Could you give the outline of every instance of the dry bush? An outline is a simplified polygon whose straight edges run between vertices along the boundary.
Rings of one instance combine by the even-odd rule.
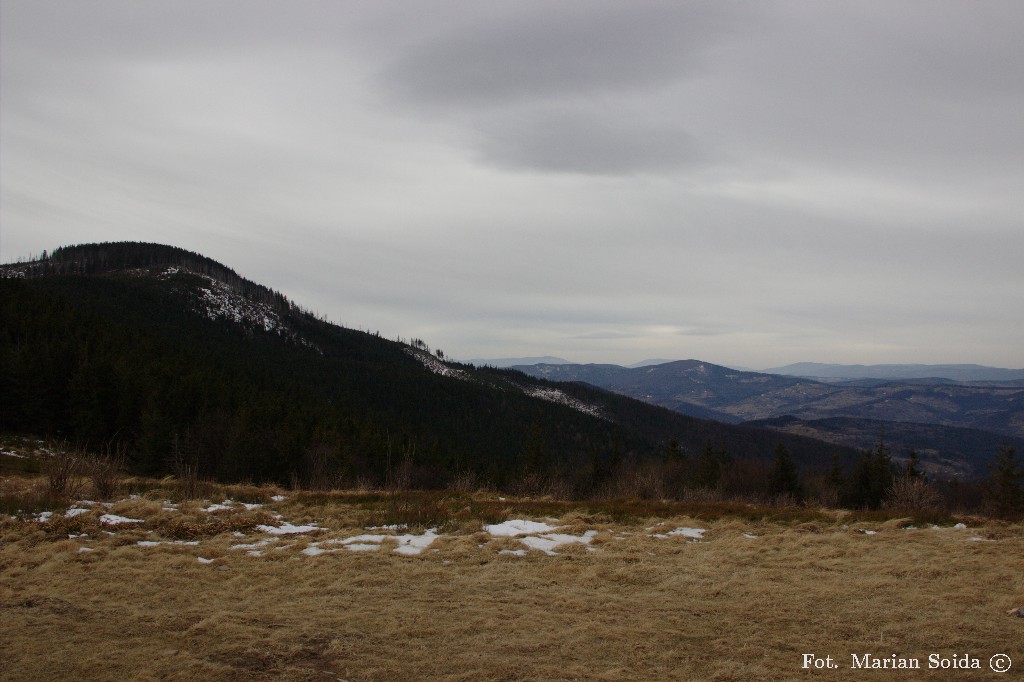
[[[686,488],[681,497],[681,501],[688,503],[716,503],[724,501],[724,496],[720,490],[711,488]]]
[[[119,486],[120,476],[126,457],[126,452],[123,444],[112,448],[108,447],[104,454],[89,458],[85,464],[85,471],[93,486],[96,496],[101,500],[108,500],[114,497]]]
[[[65,442],[58,444],[50,444],[49,448],[52,454],[45,464],[46,475],[51,495],[58,498],[71,498],[79,496],[83,486],[82,476],[85,472],[88,461],[87,455],[78,447],[71,448]]]
[[[449,487],[451,490],[464,493],[473,493],[486,487],[476,473],[471,471],[465,471],[458,474],[453,478]]]
[[[909,476],[901,476],[896,478],[887,493],[885,504],[887,508],[897,511],[919,514],[931,514],[937,512],[942,504],[942,498],[936,489],[921,478]]]
[[[661,499],[665,498],[665,476],[663,468],[660,463],[652,462],[644,462],[640,463],[628,463],[621,468],[611,484],[610,491],[613,497],[635,498],[644,500]]]
[[[441,527],[449,523],[451,519],[451,512],[445,504],[433,494],[415,491],[406,491],[391,494],[387,507],[383,512],[380,525],[395,525],[413,528]]]

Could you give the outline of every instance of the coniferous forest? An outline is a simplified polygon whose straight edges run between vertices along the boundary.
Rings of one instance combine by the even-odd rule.
[[[408,343],[333,325],[209,258],[173,247],[123,242],[63,248],[30,263],[7,265],[0,283],[0,430],[41,435],[95,451],[124,451],[129,467],[143,475],[164,475],[197,470],[202,477],[227,481],[269,481],[309,486],[384,485],[398,478],[411,487],[439,488],[461,481],[534,493],[554,492],[568,497],[622,493],[671,498],[693,489],[717,490],[750,498],[783,496],[796,501],[815,492],[862,506],[878,506],[900,471],[889,460],[794,435],[688,417],[586,385],[548,382],[513,371],[444,362],[420,340]]]

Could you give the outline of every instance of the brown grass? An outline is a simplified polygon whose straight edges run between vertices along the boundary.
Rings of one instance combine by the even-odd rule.
[[[988,672],[988,658],[1001,651],[1015,658],[1011,677],[1024,667],[1024,618],[1007,617],[1007,610],[1024,605],[1024,526],[968,520],[971,529],[904,529],[911,519],[813,510],[687,509],[623,500],[589,506],[544,500],[502,499],[491,493],[407,494],[408,509],[444,510],[444,535],[420,556],[406,557],[385,550],[305,556],[301,552],[310,542],[365,533],[363,526],[385,520],[393,507],[388,493],[285,493],[286,501],[270,502],[275,489],[242,486],[217,489],[218,497],[267,503],[263,509],[205,513],[206,501],[185,501],[172,511],[163,501],[173,486],[155,483],[143,496],[118,502],[109,511],[144,522],[111,528],[99,525],[100,508],[67,520],[56,513],[48,524],[0,515],[0,678],[5,680],[118,679],[579,680],[712,680],[845,679],[905,679],[900,674],[850,671],[850,654],[919,656],[968,653],[982,659],[982,672],[921,671],[914,679],[1005,679]],[[567,532],[599,531],[591,547],[565,545],[556,557],[533,552],[522,558],[497,553],[523,546],[515,539],[490,537],[480,525],[505,519],[557,517]],[[253,528],[275,514],[292,523],[315,522],[328,529],[312,535],[280,537],[259,558],[230,547],[265,537]],[[839,660],[841,670],[811,673],[800,668],[802,654],[812,652]],[[650,536],[679,526],[708,528],[704,542]],[[162,541],[157,547],[139,547],[138,540]],[[174,540],[199,540],[199,546],[170,543]]]

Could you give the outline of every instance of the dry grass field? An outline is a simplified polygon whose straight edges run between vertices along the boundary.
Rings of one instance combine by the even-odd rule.
[[[839,512],[620,501],[580,503],[505,498],[493,493],[317,493],[245,486],[204,486],[202,499],[184,500],[172,481],[122,480],[118,496],[106,503],[81,500],[46,509],[42,478],[0,476],[0,498],[28,508],[0,513],[0,680],[244,680],[277,679],[416,680],[534,680],[1020,679],[1024,670],[1024,620],[1007,612],[1024,604],[1024,527],[976,519],[948,520],[938,526],[916,520]],[[851,654],[919,659],[923,669],[911,672],[851,669]],[[930,655],[977,658],[982,669],[928,669]],[[803,668],[804,654],[833,657],[837,670]],[[1015,666],[1004,676],[989,671],[990,656],[1007,653]],[[409,526],[379,527],[405,517]]]

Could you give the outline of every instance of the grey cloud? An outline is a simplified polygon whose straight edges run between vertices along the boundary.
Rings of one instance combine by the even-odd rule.
[[[383,71],[382,80],[394,93],[420,104],[448,106],[490,106],[514,104],[526,100],[549,99],[651,88],[680,78],[699,70],[704,52],[730,30],[737,19],[736,12],[714,3],[621,2],[544,3],[525,8],[522,3],[509,4],[506,16],[489,15],[462,24],[410,50]]]
[[[454,127],[471,128],[475,135],[462,138],[477,160],[492,166],[531,171],[609,175],[686,170],[709,161],[692,135],[676,122],[668,123],[662,95],[676,84],[703,72],[707,54],[750,20],[737,12],[738,5],[649,2],[630,3],[592,2],[505,6],[505,12],[479,14],[413,48],[382,71],[378,82],[393,100]]]
[[[2,257],[15,258],[65,243],[111,239],[165,241],[205,253],[339,321],[396,336],[419,336],[459,357],[555,355],[595,361],[628,361],[646,357],[690,357],[759,367],[826,358],[851,362],[972,361],[1019,367],[1022,329],[1014,315],[1024,283],[1018,257],[1024,250],[1024,141],[1019,120],[1024,104],[1024,4],[1011,0],[809,3],[802,0],[686,2],[390,0],[184,0],[142,3],[131,0],[1,0]]]
[[[481,138],[478,149],[479,158],[490,164],[513,169],[609,175],[691,168],[709,163],[711,159],[694,138],[685,131],[668,125],[632,120],[625,113],[614,117],[584,110],[563,110],[513,117],[498,117],[480,124]]]

